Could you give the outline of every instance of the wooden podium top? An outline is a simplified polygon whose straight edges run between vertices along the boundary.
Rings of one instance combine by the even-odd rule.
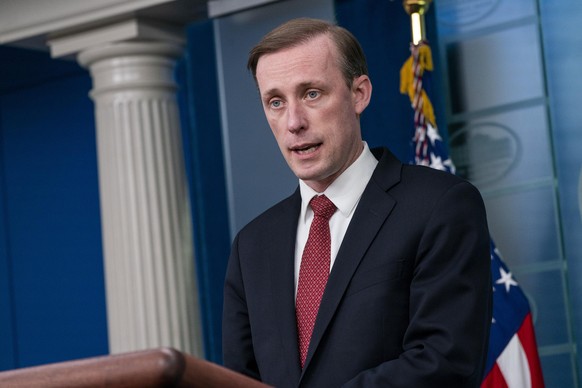
[[[130,388],[169,387],[188,387],[221,388],[225,387],[258,388],[265,388],[267,385],[213,363],[199,359],[170,348],[155,349],[115,355],[97,357],[0,372],[0,388],[70,388],[111,387]]]

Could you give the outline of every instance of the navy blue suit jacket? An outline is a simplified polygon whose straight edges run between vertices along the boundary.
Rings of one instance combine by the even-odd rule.
[[[315,325],[304,369],[300,368],[298,351],[294,295],[294,259],[296,231],[301,201],[299,190],[262,214],[242,229],[234,240],[225,283],[223,326],[223,352],[225,366],[279,388],[290,387],[478,387],[481,381],[486,354],[491,317],[490,244],[483,201],[476,188],[454,175],[419,166],[402,165],[387,149],[374,150],[379,163],[361,198],[340,248],[324,293]]]

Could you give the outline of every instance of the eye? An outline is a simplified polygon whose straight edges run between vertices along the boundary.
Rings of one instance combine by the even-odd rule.
[[[269,103],[270,106],[275,109],[280,108],[282,105],[282,101],[280,100],[271,100]]]
[[[306,93],[306,97],[309,99],[314,99],[318,97],[320,93],[318,91],[314,90],[311,90]]]

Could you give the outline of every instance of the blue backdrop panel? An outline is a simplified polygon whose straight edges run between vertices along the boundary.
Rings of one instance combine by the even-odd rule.
[[[207,359],[220,364],[222,360],[221,337],[221,325],[224,276],[230,249],[230,241],[224,160],[223,155],[213,25],[211,19],[189,25],[187,32],[187,45],[184,59],[178,66],[177,77],[181,88],[179,93],[187,170],[189,177],[193,216],[196,265],[198,276],[205,354]]]
[[[16,359],[15,355],[16,351],[16,345],[14,335],[14,308],[12,290],[12,266],[8,256],[9,252],[8,235],[8,226],[6,221],[5,196],[4,170],[2,161],[0,165],[0,334],[0,370],[11,369],[16,366]],[[0,149],[4,148],[2,144],[2,136],[0,136]],[[2,118],[2,113],[0,108],[0,123]],[[0,107],[3,99],[0,95]]]
[[[3,333],[0,350],[9,352],[0,359],[0,370],[104,354],[108,352],[98,188],[96,147],[94,128],[93,105],[88,96],[91,85],[89,76],[72,62],[53,61],[46,54],[23,51],[27,66],[19,66],[19,60],[4,62],[3,67],[0,125],[1,191],[0,267],[4,272],[0,291],[8,293],[0,301],[0,327],[11,329]]]

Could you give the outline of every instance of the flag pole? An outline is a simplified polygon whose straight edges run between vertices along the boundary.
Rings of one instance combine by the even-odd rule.
[[[424,40],[426,40],[425,24],[424,15],[428,10],[432,0],[403,0],[403,6],[406,11],[409,15],[411,19],[412,41],[413,45],[417,45]]]
[[[434,154],[431,150],[435,145],[435,139],[442,140],[438,134],[433,106],[427,93],[423,86],[423,77],[425,70],[429,72],[433,70],[432,54],[426,38],[426,30],[424,20],[424,16],[427,11],[432,0],[403,0],[403,7],[410,16],[411,21],[412,41],[410,47],[411,55],[401,68],[400,92],[409,96],[414,113],[414,124],[415,132],[413,138],[414,148],[414,158],[410,161],[418,164],[437,168],[454,173],[454,167],[449,159],[445,160],[446,165],[433,158]]]

